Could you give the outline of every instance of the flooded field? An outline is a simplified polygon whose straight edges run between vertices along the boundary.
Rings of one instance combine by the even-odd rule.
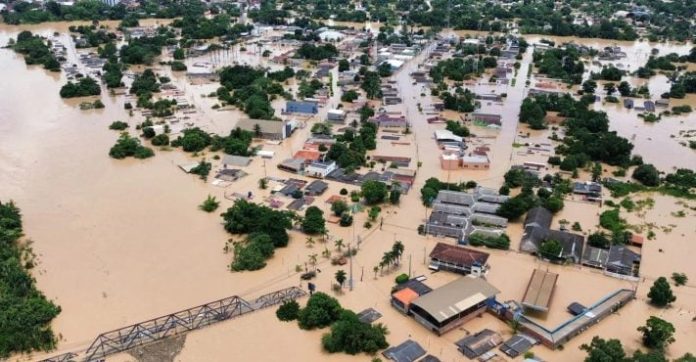
[[[132,126],[144,119],[138,115],[131,118],[123,108],[124,97],[102,94],[106,109],[81,112],[78,102],[62,100],[58,94],[66,75],[50,73],[36,66],[26,66],[22,57],[7,49],[0,49],[0,78],[12,86],[0,86],[0,198],[15,200],[24,214],[25,232],[33,241],[39,264],[34,271],[39,289],[63,308],[52,327],[60,337],[58,352],[85,349],[96,334],[231,295],[251,297],[298,283],[296,268],[305,269],[310,255],[333,249],[332,239],[362,244],[353,264],[355,290],[339,296],[342,304],[357,311],[373,306],[385,316],[380,320],[390,328],[389,341],[393,346],[410,337],[445,362],[462,359],[452,344],[472,331],[490,328],[510,337],[510,328],[489,314],[439,338],[389,306],[389,295],[395,276],[410,269],[413,275],[425,275],[433,288],[457,277],[448,273],[429,273],[425,264],[426,254],[437,242],[449,240],[418,236],[415,229],[427,218],[417,192],[429,176],[455,182],[472,180],[498,189],[509,166],[526,161],[545,162],[549,152],[529,152],[513,143],[542,142],[547,134],[528,132],[516,122],[520,105],[526,94],[525,82],[532,51],[524,56],[515,85],[471,84],[473,90],[508,94],[504,104],[483,104],[483,110],[502,113],[504,126],[498,131],[472,130],[480,136],[475,142],[491,147],[490,171],[442,171],[437,157],[440,153],[432,134],[445,125],[427,123],[417,104],[425,108],[433,103],[428,91],[412,85],[409,73],[417,69],[418,58],[393,75],[406,102],[400,107],[412,123],[412,134],[402,138],[410,145],[391,145],[378,138],[378,154],[412,157],[411,169],[421,162],[413,191],[402,198],[401,207],[384,207],[384,226],[364,230],[365,212],[357,215],[354,229],[331,226],[331,241],[308,248],[304,234],[292,232],[289,248],[279,249],[263,271],[232,273],[227,268],[232,256],[222,251],[230,235],[223,230],[218,212],[206,214],[197,207],[210,194],[221,200],[220,212],[232,205],[231,194],[253,192],[255,201],[268,197],[270,190],[258,190],[257,181],[261,175],[289,178],[276,165],[299,150],[318,116],[304,121],[306,126],[281,145],[258,144],[276,153],[272,160],[256,159],[244,170],[250,174],[224,189],[182,172],[177,166],[206,158],[211,161],[212,153],[194,157],[177,150],[156,152],[156,157],[145,160],[113,160],[107,155],[118,134],[107,127],[114,120],[128,121]],[[571,342],[561,352],[535,347],[534,353],[550,361],[579,360],[585,353],[577,348],[595,335],[620,338],[631,352],[640,345],[636,329],[650,314],[659,314],[677,326],[676,342],[669,349],[669,358],[693,351],[696,294],[693,283],[675,290],[679,299],[673,308],[656,311],[643,302],[653,280],[679,270],[696,280],[696,268],[688,257],[696,252],[692,210],[683,218],[673,218],[672,213],[686,208],[671,198],[653,195],[655,206],[644,214],[626,214],[632,225],[654,220],[656,237],[643,248],[642,280],[638,285],[639,299]],[[270,309],[189,334],[176,361],[280,360],[307,361],[365,361],[367,356],[328,355],[320,349],[321,331],[303,332],[293,323],[279,323]],[[511,252],[491,252],[489,281],[503,291],[499,300],[519,299],[533,269],[538,267],[562,274],[551,312],[544,322],[553,327],[569,316],[564,310],[571,301],[590,303],[616,289],[635,287],[628,282],[609,278],[587,268],[550,266],[515,251],[523,230],[519,222],[507,228],[512,241]],[[651,125],[644,124],[635,111],[597,104],[609,114],[612,128],[635,142],[637,152],[664,171],[677,167],[696,168],[694,153],[669,136],[696,126],[694,116],[669,117]],[[185,76],[164,70],[198,110],[190,121],[207,130],[225,135],[243,115],[240,111],[213,111],[216,100],[203,96],[217,89],[217,84],[191,85]],[[596,227],[599,206],[567,199],[565,208],[554,220],[579,221],[587,233]],[[406,258],[399,268],[375,277],[372,270],[395,240],[404,241]],[[24,28],[50,37],[57,30],[68,44],[67,22],[20,28],[0,25],[0,45]],[[652,47],[684,54],[690,46],[637,43],[619,43],[629,54],[648,55]],[[319,256],[318,289],[328,291],[337,268]],[[326,198],[353,187],[331,182],[329,190],[313,204],[330,213]],[[223,61],[260,62],[258,55],[235,49]],[[663,75],[649,80],[652,95],[670,88]],[[615,43],[576,38],[577,43],[600,47]],[[114,355],[114,361],[133,361],[132,355]],[[280,115],[282,99],[272,104]],[[222,168],[220,161],[212,161],[214,170]],[[693,96],[680,102],[695,104]],[[337,94],[328,103],[338,105]],[[284,49],[270,47],[276,55]]]

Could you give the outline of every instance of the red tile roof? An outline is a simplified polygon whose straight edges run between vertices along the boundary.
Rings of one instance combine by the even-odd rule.
[[[462,247],[442,243],[438,243],[430,254],[430,257],[437,259],[440,261],[469,266],[476,264],[485,265],[490,254],[487,253]]]

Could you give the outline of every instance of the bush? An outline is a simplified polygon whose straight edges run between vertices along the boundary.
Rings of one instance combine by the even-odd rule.
[[[255,232],[250,234],[244,242],[237,243],[234,248],[234,258],[230,268],[234,271],[241,271],[246,270],[251,271],[261,269],[266,265],[265,260],[273,255],[275,246],[274,247],[274,242],[267,233],[259,232]]]
[[[166,134],[160,134],[155,136],[154,136],[151,141],[152,145],[155,146],[168,146],[169,144],[169,136]]]
[[[342,188],[339,193],[341,194],[339,195],[347,195],[348,193],[347,189],[346,188]]]
[[[300,311],[298,316],[298,320],[300,328],[309,330],[317,328],[323,328],[328,326],[338,320],[343,310],[338,301],[334,298],[322,292],[317,292],[310,297],[305,308]]]
[[[343,213],[341,216],[339,224],[341,225],[339,226],[346,227],[351,226],[353,222],[353,217],[348,213]]]
[[[204,211],[210,213],[214,211],[219,207],[219,203],[214,196],[208,195],[208,196],[200,206],[199,204],[199,208]]]
[[[129,125],[128,124],[128,123],[120,121],[115,121],[111,123],[109,127],[110,130],[117,130],[121,131],[127,129]]]
[[[171,67],[172,71],[186,71],[187,69],[187,67],[183,62],[179,61],[172,61],[171,63]]]
[[[299,304],[294,300],[285,301],[282,305],[280,305],[276,312],[277,318],[282,321],[290,321],[295,320],[298,318],[300,310]]]
[[[387,196],[387,186],[384,182],[369,180],[364,182],[361,187],[362,194],[365,199],[366,204],[371,205],[377,204],[382,202]]]
[[[143,133],[142,135],[144,138],[149,139],[153,138],[156,134],[153,128],[154,127],[146,127],[142,129]]]
[[[349,206],[344,201],[340,200],[337,200],[339,201],[335,201],[331,206],[331,209],[334,214],[334,215],[339,217],[349,210]]]
[[[672,274],[672,279],[674,282],[676,286],[682,286],[687,284],[688,278],[686,274],[684,273],[676,273],[676,272]]]
[[[395,278],[395,279],[396,284],[402,284],[406,282],[410,279],[408,275],[404,273],[403,273],[399,275]]]
[[[485,246],[490,248],[506,250],[509,249],[510,241],[509,237],[505,233],[498,237],[488,236],[482,235],[478,233],[474,233],[469,236],[468,240],[470,245],[475,246]]]

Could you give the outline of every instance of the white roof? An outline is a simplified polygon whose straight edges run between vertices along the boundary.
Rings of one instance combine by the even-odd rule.
[[[275,153],[274,151],[264,150],[260,150],[255,153],[259,156],[264,157],[273,157]]]
[[[464,44],[473,44],[475,45],[479,44],[479,39],[475,38],[468,38],[463,41]]]
[[[450,131],[446,130],[437,130],[434,132],[436,140],[452,140],[460,142],[464,141],[463,140],[463,138],[455,135]]]
[[[343,38],[344,36],[343,34],[337,31],[329,30],[320,33],[319,36],[322,40],[339,40]]]

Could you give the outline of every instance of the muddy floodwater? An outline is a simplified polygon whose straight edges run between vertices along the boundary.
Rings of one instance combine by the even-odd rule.
[[[281,145],[258,144],[277,153],[272,160],[256,159],[245,169],[250,175],[223,189],[182,172],[177,166],[201,160],[179,150],[155,150],[156,156],[146,160],[113,160],[107,154],[119,134],[107,128],[115,120],[129,121],[131,128],[143,117],[130,117],[123,108],[124,96],[101,95],[105,110],[80,111],[78,101],[61,99],[58,94],[66,76],[25,65],[22,57],[7,49],[0,49],[0,198],[15,200],[23,212],[26,235],[31,239],[39,262],[34,272],[39,289],[63,308],[52,327],[59,337],[58,352],[85,349],[99,333],[232,295],[250,298],[291,285],[301,285],[295,269],[306,265],[309,255],[335,249],[332,242],[307,247],[303,234],[292,232],[290,247],[278,250],[263,271],[233,274],[227,269],[231,256],[222,250],[230,235],[223,230],[219,213],[232,205],[230,194],[252,192],[259,202],[270,195],[256,186],[261,175],[289,178],[276,165],[299,150],[316,118],[304,120],[306,126]],[[427,108],[433,103],[428,90],[413,85],[409,73],[418,69],[420,56],[393,76],[405,103],[396,108],[411,118],[413,134],[403,137],[404,145],[393,145],[379,138],[377,154],[409,157],[422,162],[413,191],[403,197],[401,207],[385,206],[383,228],[364,229],[365,213],[356,216],[356,229],[331,226],[331,238],[362,242],[354,263],[355,290],[340,295],[341,303],[357,311],[370,307],[378,309],[391,332],[387,339],[393,345],[411,337],[444,362],[462,359],[452,344],[470,332],[489,327],[508,337],[511,329],[489,315],[438,338],[413,321],[389,307],[389,293],[395,276],[408,270],[408,262],[376,278],[372,270],[395,240],[403,240],[413,275],[427,275],[430,286],[440,286],[457,277],[447,273],[429,274],[424,260],[436,242],[450,240],[419,236],[415,231],[428,212],[420,203],[418,190],[429,176],[455,182],[471,180],[497,188],[509,166],[526,161],[545,162],[549,151],[525,152],[512,143],[544,142],[544,134],[524,131],[516,122],[520,105],[526,94],[525,84],[532,50],[524,56],[515,85],[500,85],[475,82],[467,86],[479,92],[508,94],[504,104],[484,103],[481,110],[502,113],[504,126],[498,131],[474,129],[476,145],[490,146],[491,170],[443,172],[436,157],[441,153],[431,136],[442,124],[429,124],[417,107]],[[696,335],[692,320],[696,315],[696,286],[692,283],[677,290],[678,301],[672,309],[654,310],[644,302],[651,280],[679,271],[696,281],[696,268],[687,256],[696,254],[693,203],[680,204],[668,197],[644,195],[656,199],[652,208],[626,217],[634,225],[653,221],[656,238],[643,248],[642,280],[638,285],[639,299],[555,352],[537,346],[533,352],[549,361],[580,360],[585,353],[577,348],[595,335],[620,338],[631,352],[640,345],[636,328],[652,313],[669,320],[677,326],[676,343],[669,347],[670,358],[694,350]],[[365,361],[368,356],[326,355],[320,348],[321,331],[300,331],[294,323],[279,323],[270,309],[186,335],[175,361],[218,361],[241,360],[268,361]],[[567,318],[564,306],[575,300],[588,305],[618,288],[635,288],[631,283],[607,277],[585,268],[548,265],[515,251],[523,229],[519,223],[512,223],[507,231],[513,241],[510,252],[491,251],[489,280],[503,291],[500,300],[519,299],[533,268],[549,268],[562,274],[553,309],[546,322],[553,326]],[[645,125],[635,111],[598,103],[609,115],[612,129],[633,140],[637,153],[666,172],[675,167],[696,168],[694,151],[679,144],[678,131],[696,128],[695,116],[666,117],[658,123]],[[242,112],[211,110],[216,100],[202,96],[216,90],[217,84],[192,85],[183,76],[161,69],[198,109],[190,121],[207,130],[223,134],[232,129]],[[569,199],[559,218],[582,223],[585,234],[596,229],[600,207]],[[629,55],[623,69],[633,69],[646,59],[652,47],[684,55],[691,46],[618,42]],[[67,33],[68,22],[22,27],[0,26],[0,45],[25,29],[50,37],[56,32],[64,45],[72,44]],[[329,292],[336,268],[320,256],[318,288]],[[198,206],[210,194],[221,201],[220,211],[210,214],[199,211]],[[670,89],[665,76],[655,76],[647,82],[653,96]],[[254,64],[263,60],[257,54],[233,49],[233,60]],[[329,191],[314,203],[329,214],[325,199],[347,186],[331,182]],[[601,47],[617,43],[608,41],[573,39],[578,43]],[[694,95],[673,104],[696,104]],[[132,355],[122,354],[112,360],[133,361]],[[672,217],[678,210],[686,210],[686,217]],[[338,105],[338,96],[332,97],[328,106]],[[229,58],[186,61],[228,61]],[[285,50],[271,46],[275,56]],[[275,101],[277,115],[284,102]],[[68,59],[76,59],[71,45]],[[646,82],[630,78],[634,86]],[[531,44],[542,37],[528,36]],[[221,167],[220,161],[213,161],[214,170]],[[22,361],[37,357],[17,356]]]

